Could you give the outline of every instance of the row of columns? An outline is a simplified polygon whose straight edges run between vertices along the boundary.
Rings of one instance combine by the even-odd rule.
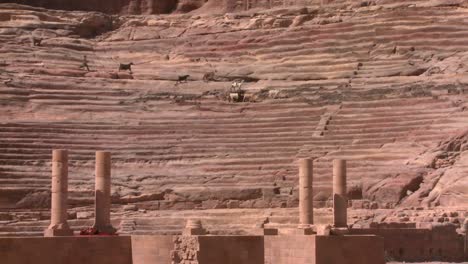
[[[68,175],[68,150],[53,150],[52,157],[52,173],[51,216],[51,224],[45,231],[44,236],[63,236],[74,235],[67,222]],[[110,233],[116,232],[110,221],[111,191],[111,154],[108,152],[96,151],[95,184],[95,222],[93,227],[101,232]],[[314,224],[313,213],[313,159],[301,159],[299,162],[299,200],[300,228],[306,228]],[[346,160],[333,160],[333,222],[334,227],[347,227]]]
[[[67,210],[68,188],[68,150],[53,150],[52,155],[52,159],[51,214],[51,225],[44,231],[44,236],[72,236],[73,232],[70,228],[67,222],[68,215]],[[95,177],[95,222],[93,227],[102,232],[110,234],[114,233],[115,231],[110,222],[111,190],[111,155],[109,152],[99,151],[96,154]]]
[[[300,159],[299,164],[299,228],[306,228],[311,226],[314,224],[313,213],[313,159]],[[337,159],[333,161],[333,226],[339,228],[347,227],[347,197],[346,174],[346,161],[344,160]]]

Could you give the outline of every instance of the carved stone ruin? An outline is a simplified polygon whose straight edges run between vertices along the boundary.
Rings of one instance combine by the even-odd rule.
[[[204,229],[200,220],[197,220],[189,219],[186,224],[186,226],[184,230],[183,231],[183,235],[189,236],[194,235],[204,235],[206,234],[206,230]]]
[[[111,156],[110,152],[98,151],[96,152],[95,183],[95,222],[93,227],[97,229],[100,232],[111,234],[115,233],[116,229],[112,227],[110,220],[111,194]]]
[[[347,204],[348,204],[347,200],[346,173],[346,161],[344,160],[337,159],[333,161],[333,212],[334,220],[333,226],[339,228],[347,228]]]
[[[44,236],[48,237],[57,236],[72,236],[73,232],[70,228],[67,222],[67,205],[68,183],[68,150],[53,150],[52,157],[52,172],[51,195],[51,222],[49,226],[44,232]]]
[[[314,219],[313,218],[313,159],[300,159],[299,162],[299,224],[298,228],[304,232],[304,234],[310,234],[314,233],[313,230]]]

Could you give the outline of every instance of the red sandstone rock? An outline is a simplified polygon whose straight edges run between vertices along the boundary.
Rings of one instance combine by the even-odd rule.
[[[52,146],[69,147],[72,154],[70,192],[70,207],[89,206],[92,202],[92,152],[97,148],[108,148],[115,152],[116,174],[112,194],[116,210],[123,211],[119,204],[138,203],[138,208],[147,209],[147,218],[162,218],[157,213],[170,209],[186,210],[215,208],[223,214],[244,208],[260,208],[256,212],[266,212],[273,207],[288,215],[272,216],[272,221],[291,223],[294,219],[291,212],[298,204],[296,159],[304,157],[316,157],[315,184],[316,206],[331,206],[331,159],[342,158],[349,161],[348,190],[358,224],[364,226],[375,219],[400,221],[398,217],[389,213],[407,207],[431,207],[435,214],[404,215],[410,221],[438,220],[455,223],[456,216],[444,216],[435,210],[450,206],[460,207],[459,218],[466,217],[467,195],[467,149],[466,134],[456,135],[458,128],[466,128],[467,50],[462,44],[465,13],[462,3],[419,3],[380,1],[364,6],[347,3],[327,3],[319,10],[316,6],[269,8],[260,2],[256,9],[221,16],[212,14],[250,9],[230,3],[190,1],[166,1],[88,2],[49,1],[46,7],[97,10],[111,14],[192,12],[188,15],[112,17],[101,13],[56,11],[6,4],[0,10],[0,37],[2,41],[0,60],[1,137],[0,170],[0,208],[32,209],[43,203],[34,194],[48,191],[47,153]],[[225,97],[233,81],[240,78],[245,80],[242,87],[255,99],[250,102],[228,103]],[[119,63],[134,62],[133,74],[117,71]],[[88,58],[91,73],[79,68],[85,54]],[[178,75],[190,74],[189,82],[175,85]],[[31,46],[31,35],[44,38],[41,46]],[[22,221],[36,217],[30,213],[11,218]],[[217,216],[235,223],[237,216]],[[214,72],[213,80],[205,82],[203,76]],[[124,220],[139,212],[127,211]],[[390,216],[379,215],[380,209]],[[317,219],[330,220],[329,215]]]

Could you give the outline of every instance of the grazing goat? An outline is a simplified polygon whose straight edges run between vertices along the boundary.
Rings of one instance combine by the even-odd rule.
[[[176,84],[178,84],[184,82],[186,82],[184,83],[188,82],[188,77],[189,79],[190,75],[179,75],[178,77],[178,81],[177,79]]]
[[[121,63],[120,63],[119,67],[119,71],[123,71],[128,70],[131,74],[132,72],[132,68],[131,70],[132,65],[135,65],[133,64],[135,63],[131,62],[127,64]]]
[[[240,79],[236,79],[238,80],[234,80],[234,81],[231,85],[231,92],[233,92],[240,91],[242,86],[244,82],[244,80]]]

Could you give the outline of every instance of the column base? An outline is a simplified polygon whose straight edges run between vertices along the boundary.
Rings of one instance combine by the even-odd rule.
[[[349,234],[349,228],[347,227],[332,227],[330,231],[330,234],[333,235],[345,235]]]
[[[112,235],[116,233],[118,231],[111,225],[107,225],[109,226],[93,226],[93,228],[97,229],[98,232],[101,233]]]
[[[48,237],[65,236],[73,236],[73,230],[71,229],[45,229],[44,232],[44,237]]]

